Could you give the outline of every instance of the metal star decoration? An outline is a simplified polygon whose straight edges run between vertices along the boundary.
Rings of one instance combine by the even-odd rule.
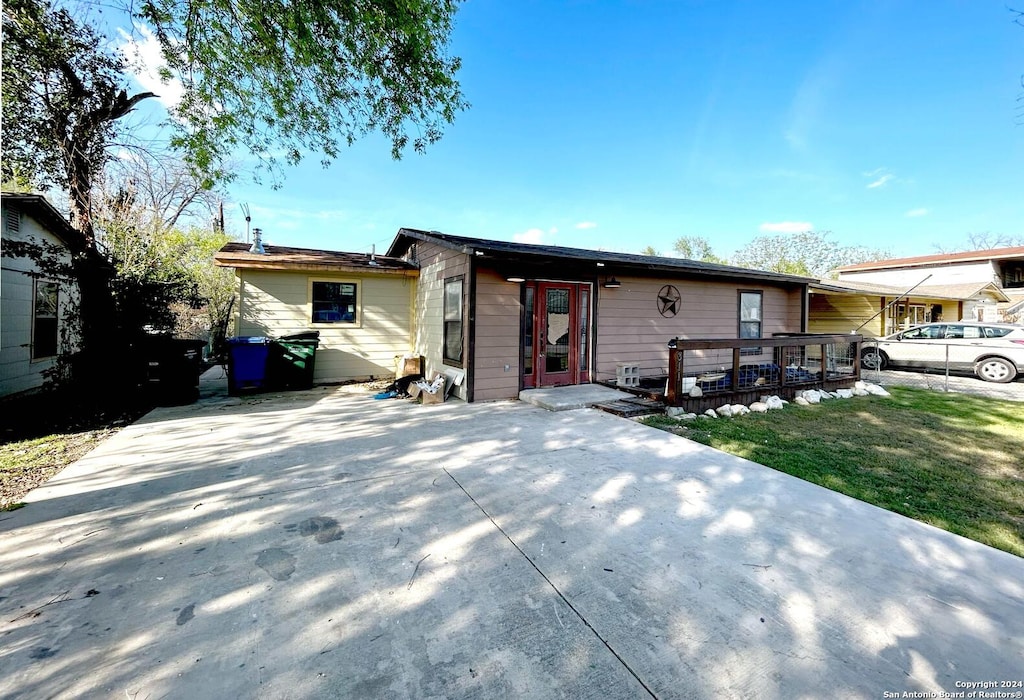
[[[678,312],[681,299],[681,295],[678,289],[672,285],[665,285],[660,290],[657,298],[659,311],[662,316],[667,317],[674,317]]]

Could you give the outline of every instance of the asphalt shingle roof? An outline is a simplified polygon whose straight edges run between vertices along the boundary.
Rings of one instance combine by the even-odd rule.
[[[665,272],[685,272],[693,274],[761,279],[802,284],[813,282],[812,278],[685,259],[546,245],[520,243],[473,238],[415,229],[401,228],[387,254],[395,257],[407,251],[409,239],[432,240],[442,245],[470,254],[479,253],[505,257],[519,257],[541,259],[601,262],[635,270],[645,270]]]

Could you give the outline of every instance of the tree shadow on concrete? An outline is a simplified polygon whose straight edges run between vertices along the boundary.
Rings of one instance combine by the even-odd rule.
[[[885,690],[952,690],[954,681],[997,678],[1022,658],[1024,571],[1021,560],[660,431],[587,410],[553,414],[515,403],[421,406],[325,391],[309,396],[278,396],[259,403],[162,409],[133,425],[31,496],[29,505],[0,523],[0,696],[393,697],[682,697],[836,695],[877,698]]]

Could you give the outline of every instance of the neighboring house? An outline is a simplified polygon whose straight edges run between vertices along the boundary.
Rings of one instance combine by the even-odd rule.
[[[998,303],[1006,304],[1010,298],[992,282],[942,285],[899,286],[840,279],[842,280],[824,280],[810,285],[809,330],[814,333],[858,333],[868,337],[879,337],[913,325],[944,320],[951,321],[964,319],[973,320],[974,309],[985,308],[995,309]]]
[[[418,272],[415,266],[405,261],[381,256],[265,245],[263,254],[249,252],[250,245],[243,243],[228,243],[215,256],[216,265],[234,268],[238,282],[233,334],[240,336],[280,336],[311,330],[320,331],[320,343],[316,357],[314,381],[333,382],[393,375],[394,357],[409,352],[413,308]]]
[[[807,278],[686,260],[476,239],[402,228],[387,253],[419,267],[412,346],[425,357],[428,370],[448,370],[450,377],[465,373],[463,383],[454,387],[455,394],[467,401],[512,399],[524,388],[615,381],[619,363],[639,366],[640,376],[665,377],[668,373],[668,341],[674,338],[755,338],[806,330]]]
[[[45,373],[53,367],[59,353],[73,349],[76,340],[71,323],[78,292],[77,284],[64,274],[40,265],[34,257],[20,255],[18,248],[23,245],[44,249],[60,264],[69,264],[74,254],[85,249],[85,240],[46,199],[40,195],[3,192],[0,196],[2,203],[2,270],[0,274],[0,397],[40,388],[45,380]]]
[[[614,381],[619,363],[638,365],[643,376],[667,376],[669,339],[757,337],[806,331],[807,278],[685,260],[475,239],[402,228],[385,256],[265,246],[265,254],[249,253],[247,244],[229,244],[215,256],[218,265],[235,267],[240,283],[235,332],[240,335],[280,335],[314,329],[321,331],[315,378],[319,382],[391,374],[395,356],[411,351],[424,357],[426,373],[443,372],[449,377],[452,395],[467,401],[513,399],[522,388]]]
[[[1024,246],[893,259],[849,265],[838,269],[838,282],[868,283],[906,289],[917,286],[913,293],[919,297],[944,296],[962,301],[955,319],[944,310],[944,320],[964,320],[995,321],[1002,320],[1007,309],[1015,305],[1009,295],[1024,290]],[[911,323],[924,322],[924,311],[908,309],[907,314]]]

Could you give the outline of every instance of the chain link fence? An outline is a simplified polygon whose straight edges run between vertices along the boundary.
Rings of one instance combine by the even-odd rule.
[[[906,386],[944,392],[970,394],[1020,401],[1024,401],[1024,374],[1018,374],[1013,364],[988,352],[979,345],[947,343],[921,343],[910,341],[880,341],[876,339],[865,339],[861,352],[861,375],[863,380],[886,386]],[[1017,374],[1015,380],[1008,382],[998,381]]]

